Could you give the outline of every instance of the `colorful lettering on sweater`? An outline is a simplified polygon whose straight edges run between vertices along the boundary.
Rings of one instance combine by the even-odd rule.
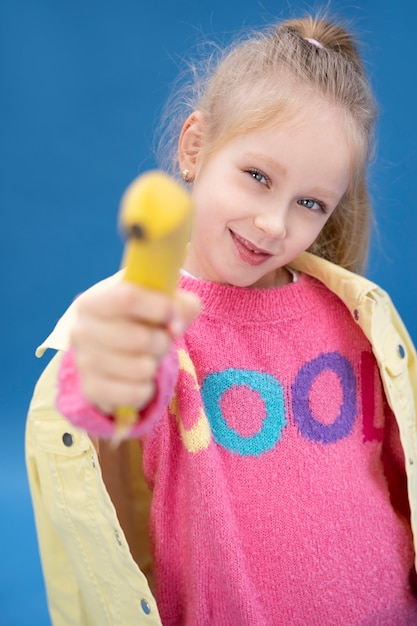
[[[183,442],[187,450],[194,453],[208,447],[212,435],[218,444],[231,451],[245,456],[258,455],[273,448],[281,439],[288,417],[282,383],[272,375],[254,370],[229,368],[206,376],[200,388],[194,366],[188,354],[183,348],[178,351],[179,367],[179,387],[191,397],[183,404],[196,413],[197,419],[189,429],[185,428],[179,409],[177,395],[171,402],[170,409],[177,419]],[[350,434],[357,416],[358,392],[360,392],[362,406],[366,409],[362,415],[364,441],[382,441],[383,429],[374,424],[376,409],[375,386],[374,379],[378,375],[375,360],[370,352],[364,351],[361,356],[361,384],[358,390],[354,369],[349,359],[338,352],[324,353],[302,365],[292,385],[292,412],[301,435],[310,441],[326,444],[335,443]],[[260,429],[249,436],[241,434],[229,425],[223,411],[224,404],[233,408],[233,394],[242,390],[246,390],[246,404],[258,404],[258,414],[263,415]],[[341,402],[337,413],[330,422],[324,423],[315,417],[312,407],[315,386],[320,377],[327,374],[327,395],[340,397]],[[193,422],[192,416],[187,422]],[[203,402],[198,397],[200,392]]]

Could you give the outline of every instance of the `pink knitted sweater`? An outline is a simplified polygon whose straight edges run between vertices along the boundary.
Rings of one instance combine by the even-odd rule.
[[[153,491],[151,523],[159,609],[164,626],[199,626],[356,625],[403,626],[417,624],[417,599],[410,590],[409,581],[413,552],[404,494],[403,462],[394,419],[386,405],[371,347],[341,301],[315,279],[302,275],[297,283],[275,289],[244,289],[183,277],[181,287],[199,294],[204,310],[160,368],[158,395],[133,434],[143,436],[145,475]],[[110,434],[114,424],[85,402],[81,395],[72,357],[68,352],[61,366],[59,408],[70,420],[95,434]]]

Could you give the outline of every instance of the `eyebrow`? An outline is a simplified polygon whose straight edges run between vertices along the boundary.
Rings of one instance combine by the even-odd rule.
[[[266,165],[275,170],[279,172],[283,177],[287,177],[287,169],[279,162],[275,159],[265,154],[254,151],[250,151],[246,153],[247,157],[263,161]]]
[[[246,153],[247,157],[263,161],[267,167],[274,169],[279,172],[281,176],[286,177],[287,175],[287,170],[284,165],[272,157],[268,155],[254,151],[250,151]],[[314,187],[311,192],[313,196],[324,197],[337,203],[341,200],[338,194],[328,189],[321,187]]]
[[[334,202],[338,203],[341,199],[339,195],[332,191],[328,189],[320,187],[315,187],[312,191],[313,195],[320,197],[324,197],[334,201]]]

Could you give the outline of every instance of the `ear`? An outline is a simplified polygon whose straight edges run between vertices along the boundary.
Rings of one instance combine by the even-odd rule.
[[[178,160],[181,171],[188,169],[193,178],[196,171],[198,159],[201,151],[202,142],[205,123],[204,116],[201,111],[194,111],[187,119],[182,128],[179,139],[178,146]]]

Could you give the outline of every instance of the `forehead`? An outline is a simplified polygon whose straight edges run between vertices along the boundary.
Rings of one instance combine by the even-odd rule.
[[[331,178],[350,177],[355,159],[355,152],[346,121],[342,113],[336,106],[323,102],[319,105],[315,102],[312,107],[298,112],[264,128],[256,129],[240,135],[231,140],[229,145],[236,148],[242,155],[252,156],[256,154],[268,165],[279,171],[278,173],[288,175],[295,172],[309,179],[310,177]]]

